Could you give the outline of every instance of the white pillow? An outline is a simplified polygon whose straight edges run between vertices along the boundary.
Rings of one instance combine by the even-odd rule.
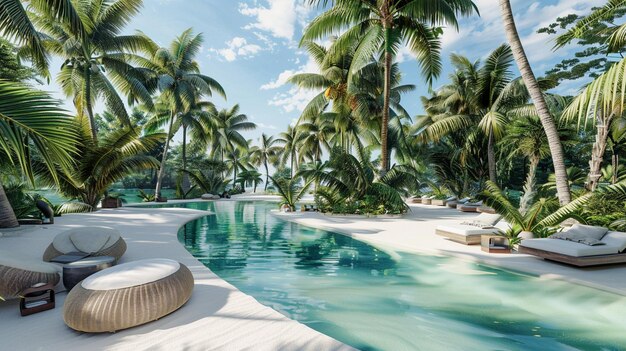
[[[600,227],[578,224],[574,224],[569,230],[551,235],[550,238],[554,239],[558,239],[571,241],[580,243],[592,246],[599,245],[603,245],[607,243],[600,241],[608,232],[608,228]]]
[[[502,217],[502,216],[498,214],[482,213],[481,214],[477,216],[474,220],[474,221],[484,223],[488,225],[492,226],[498,223]]]

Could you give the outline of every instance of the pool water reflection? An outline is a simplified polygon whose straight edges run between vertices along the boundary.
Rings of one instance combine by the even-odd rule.
[[[276,218],[268,212],[277,205],[261,202],[240,202],[224,201],[180,204],[168,206],[211,210],[214,214],[187,224],[179,231],[179,239],[192,254],[222,278],[266,305],[319,331],[362,350],[626,350],[626,298],[584,287],[556,281],[550,281],[450,258],[400,253],[389,254],[346,236],[308,228]]]

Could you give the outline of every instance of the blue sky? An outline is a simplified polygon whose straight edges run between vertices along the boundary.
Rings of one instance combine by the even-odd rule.
[[[217,97],[213,100],[219,108],[230,107],[236,103],[240,104],[242,112],[260,127],[255,131],[246,133],[248,138],[258,138],[261,133],[274,134],[281,132],[298,117],[302,107],[318,92],[301,91],[285,83],[286,78],[298,72],[312,72],[316,68],[304,52],[298,49],[297,44],[304,27],[320,10],[308,7],[300,0],[145,0],[144,8],[128,27],[127,31],[141,30],[163,46],[167,46],[181,32],[190,27],[204,35],[204,47],[198,58],[203,72],[219,81],[226,89],[228,101]],[[586,14],[591,7],[603,4],[605,0],[548,0],[538,1],[512,0],[516,20],[533,69],[539,76],[557,62],[571,54],[572,47],[553,52],[551,38],[543,34],[536,34],[536,30],[554,21],[557,17],[573,13]],[[455,52],[476,59],[483,57],[505,41],[496,0],[475,0],[482,17],[461,18],[459,32],[451,28],[446,29],[443,39],[444,71],[434,87],[444,84],[450,71],[449,54]],[[422,113],[419,97],[427,92],[415,60],[404,49],[397,59],[401,62],[404,83],[417,85],[419,90],[402,98],[404,105],[412,116]],[[561,92],[573,94],[582,82],[563,84]],[[53,83],[47,90],[57,90]],[[96,110],[102,110],[101,102]]]

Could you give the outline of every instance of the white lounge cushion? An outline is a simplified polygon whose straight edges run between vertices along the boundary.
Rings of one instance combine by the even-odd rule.
[[[23,270],[28,271],[51,274],[54,273],[58,273],[59,269],[56,265],[52,264],[39,260],[25,258],[22,254],[18,254],[13,252],[1,250],[0,253],[0,266],[4,266]]]
[[[79,251],[89,253],[100,251],[110,247],[116,243],[121,237],[120,233],[115,229],[107,227],[83,227],[81,228],[71,229],[61,233],[56,236],[53,241],[54,248],[60,252],[65,253]]]
[[[498,214],[482,213],[475,218],[474,217],[474,221],[487,224],[492,226],[497,224],[500,220],[502,216]]]
[[[162,279],[171,275],[178,271],[180,267],[179,262],[167,259],[145,259],[118,265],[101,271],[94,274],[82,281],[81,286],[86,289],[91,290],[114,290],[132,287],[147,284]]]
[[[437,231],[438,230],[449,232],[460,235],[466,236],[475,235],[490,234],[499,233],[498,228],[493,227],[487,228],[482,228],[475,226],[460,224],[448,224],[446,225],[441,225],[437,227]]]
[[[607,243],[606,245],[592,246],[570,241],[546,238],[542,238],[540,239],[527,239],[522,241],[520,245],[529,248],[547,251],[574,257],[579,257],[603,255],[615,254],[619,253],[619,247]]]
[[[623,252],[626,248],[626,233],[624,232],[617,232],[611,231],[613,232],[608,232],[600,241],[606,243],[606,245],[615,246],[618,250],[618,252]]]

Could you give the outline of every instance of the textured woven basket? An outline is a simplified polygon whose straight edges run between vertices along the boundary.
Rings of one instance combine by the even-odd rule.
[[[39,272],[1,265],[0,266],[0,296],[6,299],[18,297],[20,292],[27,288],[39,283],[50,283],[55,286],[59,282],[60,278],[59,273],[51,273]]]
[[[112,290],[90,290],[83,287],[81,282],[71,290],[64,303],[63,314],[65,323],[71,328],[78,331],[95,333],[106,332],[113,332],[144,324],[161,318],[175,311],[187,302],[191,295],[194,285],[194,279],[188,268],[181,263],[179,269],[172,274],[156,281],[136,286]]]
[[[91,257],[98,256],[111,256],[115,258],[117,262],[122,256],[125,252],[127,248],[126,242],[120,237],[113,245],[97,252],[91,253]],[[66,254],[57,250],[52,243],[51,243],[44,252],[43,257],[43,261],[49,262],[54,258],[61,255]]]

